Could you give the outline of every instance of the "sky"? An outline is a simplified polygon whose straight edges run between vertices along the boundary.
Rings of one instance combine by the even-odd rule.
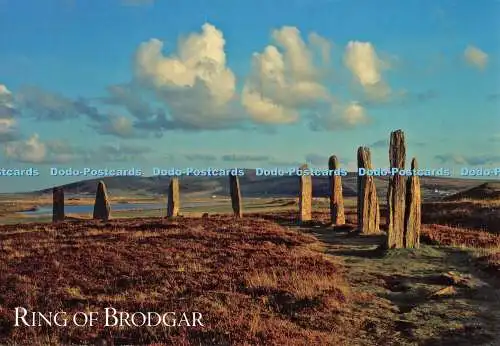
[[[83,179],[81,177],[50,177],[50,168],[141,169],[150,176],[154,167],[236,168],[287,167],[306,163],[314,167],[326,167],[329,155],[337,155],[344,169],[355,170],[358,146],[370,146],[374,168],[389,167],[388,142],[391,130],[404,130],[407,146],[407,165],[414,156],[422,168],[450,168],[456,175],[460,168],[500,167],[500,1],[490,0],[471,1],[431,0],[286,0],[107,0],[0,0],[0,168],[37,168],[41,175],[34,177],[0,177],[1,192],[26,191]]]

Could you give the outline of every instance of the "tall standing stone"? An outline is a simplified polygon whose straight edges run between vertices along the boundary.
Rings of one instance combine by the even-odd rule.
[[[330,178],[330,209],[331,223],[334,225],[344,225],[345,221],[344,206],[342,190],[342,183],[341,176],[334,173],[339,169],[339,165],[337,157],[333,155],[329,158],[328,165],[330,171],[334,171]]]
[[[404,223],[406,196],[406,184],[404,176],[397,173],[390,173],[387,197],[387,219],[388,231],[386,244],[388,248],[400,248],[404,247]],[[401,170],[405,168],[406,152],[404,132],[401,130],[391,132],[389,152],[390,165],[391,171],[395,168]]]
[[[53,216],[52,221],[55,222],[64,221],[65,217],[64,204],[64,191],[62,187],[54,187],[53,190]]]
[[[371,154],[368,147],[359,147],[357,152],[358,174],[358,203],[357,207],[358,221],[358,229],[363,234],[373,234],[379,232],[380,218],[380,212],[374,177],[366,174],[360,175],[360,168],[368,169],[372,169],[371,158]]]
[[[110,206],[106,187],[104,181],[99,181],[96,194],[93,213],[93,219],[97,219],[105,221],[108,221],[110,216]]]
[[[420,244],[419,241],[421,225],[421,194],[420,179],[418,175],[412,174],[407,180],[405,215],[405,221],[404,244],[406,248],[419,248]],[[411,164],[412,173],[418,168],[417,160],[413,157]]]
[[[173,177],[170,182],[169,187],[168,193],[167,210],[167,217],[175,217],[179,215],[180,205],[179,181],[178,177]]]
[[[302,174],[300,177],[300,183],[299,206],[299,211],[300,213],[299,218],[301,222],[308,221],[312,220],[312,179],[311,175],[306,175],[304,171],[308,170],[308,166],[305,164],[298,169],[302,170]]]
[[[242,201],[240,188],[238,176],[230,174],[229,177],[230,192],[232,207],[234,214],[237,218],[241,218],[243,216],[242,213]]]

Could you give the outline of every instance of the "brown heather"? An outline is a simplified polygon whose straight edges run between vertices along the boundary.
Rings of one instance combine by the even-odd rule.
[[[0,226],[0,344],[14,343],[47,344],[97,344],[111,336],[115,344],[131,344],[162,343],[180,345],[347,345],[364,321],[351,312],[349,306],[356,298],[343,278],[341,265],[316,250],[318,243],[314,237],[296,233],[257,216],[247,219],[216,215],[204,220],[188,218],[172,220],[142,219],[112,220],[105,224],[90,221],[53,224],[31,224],[28,230],[19,225]],[[105,307],[113,306],[119,311],[202,311],[205,327],[181,328],[158,327],[150,328],[104,328],[102,323],[92,329],[70,326],[64,327],[13,328],[13,311],[18,305],[39,311],[65,310],[69,314],[79,311],[104,311]]]

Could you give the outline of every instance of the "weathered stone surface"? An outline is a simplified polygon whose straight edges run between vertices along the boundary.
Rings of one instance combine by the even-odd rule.
[[[413,175],[407,178],[406,195],[405,219],[404,244],[406,248],[418,248],[420,245],[419,241],[421,226],[421,196],[420,177],[417,175]],[[417,159],[413,157],[411,164],[411,170],[418,169]]]
[[[108,221],[110,216],[110,206],[106,187],[103,181],[100,181],[98,184],[95,200],[94,208],[93,213],[93,219],[97,219],[105,221]]]
[[[299,206],[299,219],[301,222],[306,221],[310,221],[312,218],[312,177],[309,175],[304,175],[304,174],[300,176],[300,183]],[[308,169],[308,166],[305,164],[299,168],[304,171]]]
[[[358,217],[358,228],[361,233],[366,234],[373,234],[379,232],[380,218],[380,212],[376,188],[373,176],[363,175],[358,175],[358,203],[357,207]],[[371,154],[368,147],[359,147],[357,152],[358,172],[360,168],[372,169],[371,158]]]
[[[330,178],[330,210],[331,220],[332,224],[337,225],[341,225],[345,224],[344,204],[342,190],[342,183],[341,176],[337,175],[332,175]],[[328,164],[329,170],[335,170],[339,169],[339,165],[337,157],[333,154],[329,159]]]
[[[63,188],[59,187],[55,187],[54,189],[53,187],[53,216],[52,221],[55,222],[64,221],[65,217],[64,204],[64,192]]]
[[[389,178],[389,183],[387,197],[387,223],[388,227],[387,248],[404,248],[404,222],[406,198],[406,184],[404,176],[399,174],[392,174]],[[402,130],[398,130],[391,133],[389,152],[390,165],[391,169],[395,168],[404,169],[406,158],[405,136]]]
[[[179,181],[178,177],[173,177],[170,182],[169,187],[168,193],[167,210],[167,217],[176,217],[179,215],[180,205]]]
[[[235,216],[239,218],[243,217],[242,210],[242,200],[239,182],[238,176],[229,174],[229,178],[230,192],[232,207]]]

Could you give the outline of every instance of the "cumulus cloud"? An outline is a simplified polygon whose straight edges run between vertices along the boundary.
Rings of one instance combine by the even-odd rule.
[[[16,126],[16,120],[14,117],[16,111],[12,102],[12,94],[4,84],[0,84],[0,143],[10,142],[18,139],[19,135]]]
[[[330,63],[331,59],[332,42],[325,38],[314,32],[313,32],[308,35],[308,40],[312,46],[318,50],[319,50],[322,60],[322,61],[324,65],[328,65]]]
[[[467,156],[455,154],[441,154],[439,155],[435,155],[434,158],[437,161],[442,164],[448,164],[450,163],[460,165],[467,165],[474,166],[485,165],[496,164],[500,163],[500,155],[492,154],[485,154],[481,155]]]
[[[488,54],[483,51],[479,48],[471,45],[468,45],[464,51],[464,57],[466,62],[472,66],[481,70],[485,68],[488,62]]]
[[[293,123],[299,120],[300,111],[309,107],[313,107],[315,103],[329,101],[330,97],[329,91],[321,82],[321,72],[314,63],[314,50],[301,37],[301,33],[297,28],[285,26],[278,30],[273,30],[272,37],[275,45],[269,45],[260,53],[254,53],[252,59],[251,72],[244,85],[241,96],[241,103],[254,122],[273,124]],[[327,40],[313,33],[310,39],[317,46],[321,46],[321,53],[325,61],[329,59],[328,53]]]
[[[26,140],[9,143],[7,143],[5,147],[4,152],[6,158],[11,159],[15,161],[29,163],[42,163],[46,157],[47,151],[46,146],[39,138],[38,134],[34,133],[31,137]]]
[[[329,131],[352,128],[364,125],[369,124],[371,121],[367,114],[365,108],[359,103],[353,101],[347,104],[343,104],[336,102],[333,103],[328,111],[314,113],[311,115],[310,128],[314,131],[329,130]]]
[[[15,119],[9,118],[0,118],[0,143],[10,142],[13,141],[18,140],[20,136],[16,127],[16,123]]]
[[[14,115],[15,109],[13,103],[13,98],[12,94],[8,88],[4,85],[0,83],[0,118],[5,119],[12,118]]]
[[[389,67],[388,63],[380,58],[371,42],[349,41],[345,49],[344,60],[345,66],[349,69],[358,84],[361,86],[368,97],[374,100],[387,100],[391,95],[391,89],[388,84],[384,81],[382,72]]]
[[[122,138],[137,138],[142,135],[134,128],[132,120],[129,117],[113,115],[108,117],[107,121],[96,124],[89,125],[90,127],[95,129],[99,133],[105,135],[110,135]]]
[[[136,80],[153,91],[158,99],[162,101],[168,109],[168,119],[166,116],[162,127],[186,128],[190,129],[221,128],[228,127],[230,123],[240,120],[231,111],[231,105],[235,99],[236,79],[231,69],[226,66],[225,40],[221,31],[210,24],[203,24],[201,33],[193,33],[179,42],[177,52],[168,57],[163,54],[163,42],[154,38],[142,43],[135,54],[134,65],[134,71]],[[138,127],[146,127],[152,122],[160,122],[163,118],[156,118],[138,123]]]
[[[145,159],[144,154],[151,152],[151,148],[147,147],[118,144],[104,144],[93,148],[73,146],[68,140],[50,140],[42,141],[37,133],[24,140],[19,140],[5,144],[4,155],[7,160],[17,162],[37,164],[85,163],[120,162],[136,161]]]

